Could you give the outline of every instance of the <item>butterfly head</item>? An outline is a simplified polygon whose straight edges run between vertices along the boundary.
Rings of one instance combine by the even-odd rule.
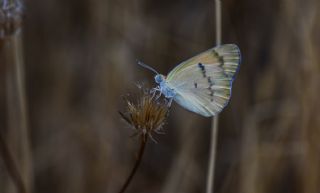
[[[160,74],[158,74],[153,78],[155,78],[155,82],[159,84],[165,80],[165,76]]]

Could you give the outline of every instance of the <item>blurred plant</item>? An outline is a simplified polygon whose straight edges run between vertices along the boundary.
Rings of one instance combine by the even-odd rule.
[[[24,193],[31,192],[31,156],[30,145],[28,136],[26,100],[25,96],[24,77],[22,40],[20,31],[22,24],[23,7],[21,0],[0,0],[0,62],[5,68],[4,74],[5,76],[7,111],[7,128],[1,133],[0,140],[0,155],[2,158],[9,175],[13,183],[9,183],[6,185],[1,187],[1,192],[12,192],[11,189],[16,188],[19,193]]]
[[[26,189],[22,178],[20,173],[17,167],[16,160],[14,160],[13,156],[8,147],[0,133],[0,156],[2,157],[4,164],[6,167],[12,179],[16,186],[19,193],[26,193]]]
[[[212,119],[210,148],[208,166],[207,180],[206,187],[206,193],[210,193],[214,192],[214,181],[215,165],[217,140],[218,134],[217,136],[218,130],[218,126],[219,116],[217,115],[212,118]],[[222,9],[221,0],[215,0],[215,28],[216,42],[216,46],[221,45],[222,35],[222,18],[221,20],[222,14]]]
[[[137,158],[136,162],[127,179],[119,192],[119,193],[123,193],[127,188],[136,172],[140,164],[148,138],[150,138],[155,141],[152,136],[153,133],[161,134],[163,126],[165,123],[169,112],[169,108],[166,100],[162,101],[156,97],[152,94],[151,94],[149,89],[146,89],[141,92],[139,97],[137,101],[133,102],[127,98],[125,99],[126,101],[127,109],[125,113],[119,112],[121,116],[136,132],[134,135],[138,135],[140,139],[140,147]]]

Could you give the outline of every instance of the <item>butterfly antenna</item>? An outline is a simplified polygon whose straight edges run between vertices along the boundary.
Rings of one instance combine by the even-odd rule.
[[[137,59],[137,63],[141,66],[157,74],[159,74],[156,70],[142,62],[138,60]]]

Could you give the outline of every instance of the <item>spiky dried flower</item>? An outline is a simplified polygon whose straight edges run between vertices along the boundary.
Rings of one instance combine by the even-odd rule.
[[[168,104],[165,100],[161,101],[159,97],[155,96],[155,93],[151,94],[149,89],[144,89],[146,90],[142,90],[136,101],[133,101],[127,98],[125,99],[127,108],[125,113],[119,112],[123,119],[136,130],[136,134],[140,134],[141,138],[140,148],[138,152],[138,156],[134,166],[125,182],[118,193],[124,193],[129,185],[135,174],[141,162],[141,161],[147,141],[148,137],[155,141],[152,136],[153,132],[157,133],[161,133],[161,130],[165,122],[169,112],[169,108]]]
[[[145,89],[147,90],[142,91],[138,99],[134,102],[126,98],[127,109],[128,110],[124,113],[119,112],[123,119],[131,125],[137,132],[137,134],[141,134],[144,140],[148,136],[153,139],[151,134],[154,132],[157,133],[162,133],[161,130],[166,120],[167,116],[169,112],[169,108],[166,101],[162,101],[157,97],[150,93],[149,89]]]

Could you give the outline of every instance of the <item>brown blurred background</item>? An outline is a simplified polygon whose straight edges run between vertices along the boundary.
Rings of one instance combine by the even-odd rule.
[[[20,75],[25,92],[25,108],[23,116],[15,116],[15,110],[19,105],[11,79],[10,62],[0,63],[1,87],[0,92],[1,104],[1,132],[16,158],[23,177],[33,193],[114,193],[118,191],[132,167],[138,147],[138,140],[129,137],[133,132],[120,118],[118,112],[125,109],[121,96],[138,92],[135,83],[143,81],[153,85],[153,74],[137,65],[135,60],[139,59],[165,74],[182,61],[215,45],[214,0],[166,0],[158,1],[136,0],[129,1],[123,0],[26,0],[24,7],[24,22],[22,32],[22,66]],[[319,74],[320,70],[320,2],[316,0],[271,0],[265,1],[243,0],[223,0],[222,5],[222,43],[236,43],[242,51],[242,65],[233,86],[233,96],[228,106],[220,115],[215,181],[215,193],[318,193],[320,188],[320,104],[319,100],[320,84]],[[189,112],[174,103],[165,130],[166,134],[154,136],[159,143],[149,142],[141,165],[127,193],[203,193],[205,189],[211,127],[211,120]],[[0,158],[0,193],[16,192],[5,163]],[[23,132],[13,125],[22,125]],[[19,159],[20,154],[27,159]]]

